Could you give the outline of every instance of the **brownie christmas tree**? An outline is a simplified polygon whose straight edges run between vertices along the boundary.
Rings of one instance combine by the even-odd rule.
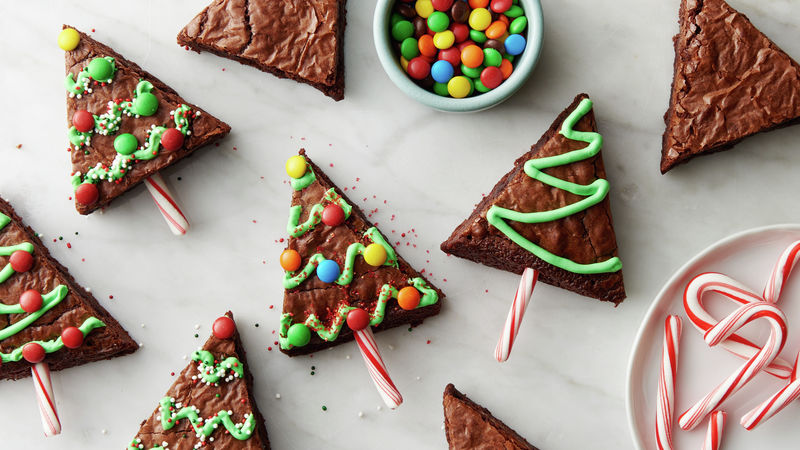
[[[140,430],[129,445],[128,450],[177,450],[203,448],[214,449],[270,449],[266,426],[252,394],[253,380],[231,311],[214,321],[211,335],[203,347],[192,354],[192,361],[181,373],[162,399],[153,414],[142,422]]]
[[[355,310],[367,311],[368,325],[378,331],[406,324],[416,325],[440,311],[442,294],[398,255],[378,229],[369,222],[357,206],[347,198],[302,151],[288,160],[286,168],[293,191],[287,231],[289,236],[288,248],[281,254],[280,261],[285,272],[283,281],[285,292],[279,339],[282,352],[292,355],[306,354],[353,339],[352,324],[362,320],[351,321],[348,314]]]
[[[444,252],[515,273],[522,273],[527,266],[539,271],[539,280],[583,295],[619,304],[625,295],[608,197],[609,186],[605,173],[601,152],[603,140],[597,129],[591,102],[586,94],[579,94],[567,109],[563,111],[537,144],[515,162],[514,168],[502,178],[466,219],[440,247]]]
[[[134,352],[139,347],[114,319],[87,290],[78,285],[65,268],[52,258],[35,233],[26,226],[7,202],[0,198],[0,328],[0,379],[18,379],[31,375],[31,364],[46,362],[53,371]]]
[[[182,98],[171,88],[135,64],[85,34],[65,26],[59,38],[59,44],[65,51],[68,131],[73,170],[72,179],[77,210],[82,214],[87,214],[107,204],[151,175],[187,156],[199,148],[223,137],[231,130],[229,126]]]

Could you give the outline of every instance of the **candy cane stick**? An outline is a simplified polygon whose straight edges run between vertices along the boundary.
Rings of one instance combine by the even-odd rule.
[[[764,290],[763,296],[766,301],[774,303],[777,302],[785,284],[793,269],[800,259],[800,241],[795,241],[784,250],[772,271]]]
[[[662,356],[656,410],[656,441],[659,449],[673,449],[673,412],[675,393],[675,382],[679,349],[679,344],[682,328],[682,322],[679,316],[671,315],[665,319],[665,330],[663,343]]]
[[[800,353],[798,353],[793,372],[790,379],[790,383],[765,401],[753,409],[743,416],[740,423],[745,428],[750,430],[765,422],[783,409],[800,396],[800,380],[798,380],[798,365],[800,362]]]
[[[531,299],[533,290],[539,275],[539,271],[531,268],[526,268],[523,272],[518,289],[512,303],[502,332],[497,344],[495,351],[495,357],[499,363],[507,360],[509,356],[514,342],[518,334],[521,323],[526,309]]]
[[[714,411],[711,415],[705,440],[703,444],[702,450],[719,450],[721,445],[721,440],[727,416],[727,414],[723,411]]]
[[[156,173],[145,179],[145,184],[155,203],[174,235],[184,235],[189,228],[189,224],[180,207],[173,197],[161,175]]]
[[[44,432],[46,437],[57,435],[61,433],[61,426],[56,407],[51,380],[49,367],[47,363],[38,362],[31,367],[31,371]]]
[[[776,358],[785,345],[787,332],[786,327],[786,319],[783,313],[774,305],[764,302],[745,304],[722,320],[706,333],[705,340],[709,346],[717,345],[734,334],[737,330],[754,320],[761,318],[767,319],[771,326],[771,332],[764,346],[737,371],[732,374],[682,415],[679,420],[680,426],[685,430],[690,430],[697,426],[704,417],[717,408],[729,397],[750,381],[754,376]]]
[[[382,359],[373,334],[369,325],[369,316],[367,312],[357,307],[349,312],[347,318],[347,324],[352,329],[361,354],[364,360],[371,378],[381,397],[389,408],[394,409],[401,405],[403,401],[402,396],[389,376],[388,371]]]

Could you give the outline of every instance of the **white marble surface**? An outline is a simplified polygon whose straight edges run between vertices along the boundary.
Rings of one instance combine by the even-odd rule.
[[[445,448],[440,392],[451,381],[540,447],[548,449],[631,448],[624,406],[624,378],[631,341],[649,302],[674,269],[706,245],[730,233],[761,225],[795,221],[799,127],[787,128],[749,139],[730,152],[699,159],[662,177],[658,171],[661,136],[671,76],[678,1],[544,0],[545,44],[537,70],[520,93],[498,108],[472,115],[444,115],[414,103],[394,88],[378,64],[371,38],[372,3],[365,0],[350,0],[346,38],[347,98],[337,104],[316,91],[212,55],[188,53],[175,45],[175,35],[207,1],[82,2],[4,2],[0,16],[3,97],[0,118],[0,191],[44,237],[54,255],[94,292],[143,347],[134,355],[53,374],[64,431],[58,438],[42,438],[31,380],[0,383],[0,448],[120,448],[128,443],[186,361],[182,359],[207,337],[211,321],[228,308],[236,312],[256,381],[256,393],[274,448]],[[611,200],[629,297],[618,309],[540,284],[509,363],[494,363],[492,352],[518,277],[444,255],[437,246],[579,91],[591,93],[606,145],[603,152],[612,189]],[[410,333],[402,328],[377,335],[386,361],[407,402],[396,412],[375,409],[382,403],[371,385],[354,343],[309,357],[291,359],[265,348],[273,343],[282,295],[278,261],[290,193],[283,170],[284,160],[302,145],[341,187],[353,185],[364,209],[378,209],[374,217],[411,263],[427,271],[448,296],[441,314]],[[164,173],[194,225],[189,236],[172,237],[142,186],[132,191],[103,214],[80,217],[72,207],[65,133],[62,51],[54,43],[62,22],[87,30],[177,89],[183,96],[233,125],[230,137]],[[800,59],[799,4],[790,0],[731,0],[787,52]]]

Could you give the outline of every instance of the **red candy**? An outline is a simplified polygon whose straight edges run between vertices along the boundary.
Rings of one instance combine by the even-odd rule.
[[[44,349],[40,344],[34,342],[30,342],[32,343],[25,344],[22,349],[22,355],[25,360],[31,363],[38,363],[44,360],[46,353]]]
[[[72,349],[80,347],[82,345],[84,338],[83,333],[76,327],[67,327],[62,331],[61,336],[62,341],[64,345],[68,348]]]
[[[464,48],[465,48],[470,45],[476,45],[474,41],[470,40],[466,40],[466,41],[459,43],[458,46],[457,46],[460,52],[464,50]]]
[[[480,79],[484,86],[490,89],[494,89],[500,85],[503,82],[504,78],[502,71],[497,67],[491,66],[487,67],[481,72]]]
[[[432,0],[432,4],[435,10],[440,11],[448,11],[451,7],[454,1],[455,0]]]
[[[234,334],[235,330],[235,323],[230,317],[226,316],[222,316],[215,320],[212,326],[212,332],[214,336],[220,339],[227,339],[231,338]]]
[[[83,133],[91,131],[94,128],[95,122],[94,118],[92,114],[85,110],[79,110],[74,113],[72,119],[72,123],[76,130]]]
[[[25,312],[32,313],[37,311],[42,308],[43,301],[41,293],[35,290],[27,290],[20,295],[19,303],[21,307]]]
[[[417,80],[421,80],[426,78],[430,72],[431,64],[423,58],[418,56],[409,61],[407,68],[408,75]]]
[[[178,129],[174,128],[169,128],[161,135],[161,144],[164,149],[168,151],[174,151],[179,149],[183,146],[184,140],[184,136]]]
[[[75,198],[78,203],[82,205],[88,206],[94,204],[99,198],[99,192],[98,188],[94,184],[88,183],[83,184],[79,185],[75,192]]]
[[[351,310],[348,314],[346,321],[348,326],[353,330],[356,331],[364,329],[368,327],[370,321],[369,314],[364,310],[360,308]]]
[[[500,14],[505,12],[511,8],[512,4],[512,0],[492,0],[490,8],[493,12]]]
[[[321,218],[323,223],[326,225],[333,227],[341,225],[345,220],[345,214],[343,210],[339,205],[331,203],[324,207]]]
[[[12,253],[9,259],[10,264],[12,269],[16,272],[26,272],[32,268],[33,264],[33,257],[30,253],[21,250],[17,250]]]
[[[452,47],[439,51],[439,60],[444,60],[450,63],[454,68],[459,66],[461,63],[461,52],[457,49],[459,48]]]
[[[463,42],[467,40],[469,36],[469,28],[466,24],[460,23],[455,23],[451,25],[450,29],[453,33],[455,37],[455,42],[459,43]]]

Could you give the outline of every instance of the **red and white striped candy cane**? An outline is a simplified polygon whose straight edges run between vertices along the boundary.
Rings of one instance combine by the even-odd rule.
[[[369,326],[362,329],[354,331],[355,338],[372,380],[385,403],[389,408],[394,409],[401,405],[403,401],[402,396],[391,379],[380,354],[373,334]]]
[[[788,279],[794,267],[800,259],[800,241],[795,241],[784,250],[772,271],[764,290],[763,296],[766,301],[774,303],[777,302]]]
[[[702,333],[706,333],[719,322],[708,313],[702,303],[704,295],[711,292],[716,292],[742,305],[754,303],[764,302],[764,298],[741,283],[721,273],[708,272],[699,274],[687,284],[684,293],[684,309],[691,323]],[[731,353],[743,359],[749,359],[759,352],[760,347],[744,337],[734,333],[728,339],[721,343],[721,346]],[[791,375],[792,365],[781,358],[777,358],[763,370],[781,379],[787,379]]]
[[[172,232],[176,235],[185,235],[190,226],[180,207],[173,197],[161,175],[156,173],[145,179],[145,184],[152,198]]]
[[[511,305],[503,330],[497,344],[495,351],[495,357],[499,363],[507,360],[510,355],[511,350],[518,333],[525,311],[531,299],[533,290],[539,275],[539,271],[531,268],[526,268],[523,272],[519,286],[514,299]]]
[[[743,427],[750,430],[765,422],[786,407],[800,396],[800,380],[798,380],[798,363],[800,363],[800,352],[798,354],[790,380],[789,384],[743,416],[740,422]]]
[[[31,371],[44,432],[46,437],[57,435],[61,433],[61,426],[59,417],[56,408],[51,380],[49,367],[47,363],[38,362],[31,367]]]
[[[764,346],[737,371],[732,374],[682,415],[679,420],[680,426],[685,430],[690,430],[697,426],[704,417],[717,408],[729,397],[750,381],[753,377],[775,359],[785,345],[787,332],[786,327],[786,319],[782,311],[772,304],[765,302],[758,302],[744,305],[719,322],[706,333],[705,340],[709,346],[715,346],[731,336],[739,329],[745,325],[757,319],[766,319],[771,326],[771,332]]]
[[[727,414],[723,411],[717,411],[713,412],[709,421],[708,428],[705,440],[703,444],[702,450],[719,450],[721,445],[722,436],[727,416]]]
[[[679,316],[671,315],[665,319],[665,328],[662,352],[662,358],[658,388],[656,411],[656,425],[655,430],[656,442],[660,450],[673,449],[673,412],[675,393],[675,381],[676,377],[679,351],[679,344],[682,328],[682,322]]]

